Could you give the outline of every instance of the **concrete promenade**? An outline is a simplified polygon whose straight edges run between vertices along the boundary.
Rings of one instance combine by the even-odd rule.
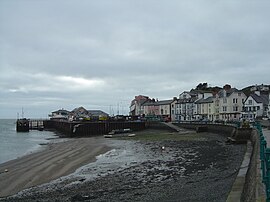
[[[263,133],[263,134],[265,138],[265,139],[267,142],[267,147],[270,147],[270,130],[265,128],[262,129]]]

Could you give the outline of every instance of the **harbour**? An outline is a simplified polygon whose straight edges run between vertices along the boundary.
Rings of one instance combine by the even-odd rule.
[[[17,122],[17,132],[29,132],[29,130],[40,130],[38,131],[47,130],[54,130],[58,132],[61,136],[70,137],[89,136],[104,135],[114,130],[120,130],[128,128],[134,131],[142,130],[146,128],[146,122],[140,121],[142,122],[134,121],[106,121],[100,122],[94,121],[96,122],[86,121],[78,121],[56,120],[42,120],[32,119],[34,120],[28,119],[18,119]]]

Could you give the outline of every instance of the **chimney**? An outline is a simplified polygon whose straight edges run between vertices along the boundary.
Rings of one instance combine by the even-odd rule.
[[[227,84],[223,86],[223,89],[226,91],[231,89],[231,85]]]

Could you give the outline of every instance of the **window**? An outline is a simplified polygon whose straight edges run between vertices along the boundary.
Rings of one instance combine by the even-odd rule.
[[[238,106],[233,106],[233,111],[238,111]]]
[[[252,100],[248,100],[248,104],[251,105],[252,105]]]
[[[227,107],[225,106],[223,106],[223,110],[224,112],[227,111]]]
[[[172,114],[174,114],[174,110],[172,110]]]
[[[241,93],[238,93],[238,96],[241,96]]]
[[[238,99],[237,98],[233,98],[233,103],[237,103],[238,101]]]
[[[223,103],[227,103],[227,99],[225,98],[223,98]]]

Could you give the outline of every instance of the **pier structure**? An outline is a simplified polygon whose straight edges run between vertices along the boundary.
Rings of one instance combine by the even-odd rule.
[[[48,121],[44,121],[44,128],[47,129],[53,129],[59,132],[65,136],[74,137],[83,136],[87,136],[102,135],[107,134],[113,130],[122,129],[126,129],[128,128],[134,131],[142,130],[146,128],[146,123],[144,122],[128,121],[115,121],[93,122],[89,122],[85,121],[77,122],[64,121],[46,120]]]
[[[42,119],[38,120],[29,120],[29,130],[41,130],[39,131],[44,130],[44,122],[47,120],[43,120]]]

